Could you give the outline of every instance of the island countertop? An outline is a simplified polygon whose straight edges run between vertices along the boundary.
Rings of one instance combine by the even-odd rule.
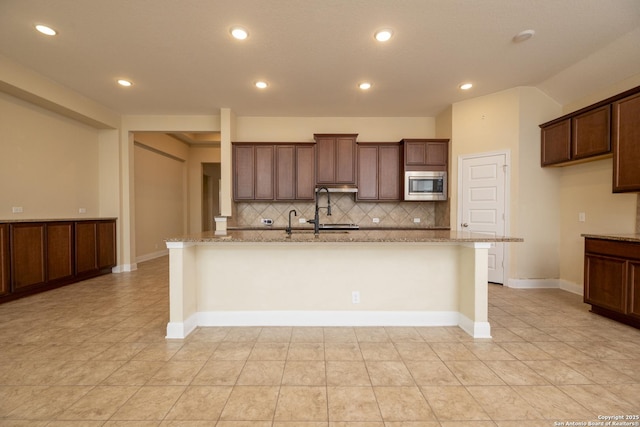
[[[619,241],[626,242],[636,243],[640,243],[640,234],[637,233],[633,234],[581,234],[582,237],[587,238],[605,240]]]
[[[203,243],[264,242],[280,242],[284,243],[291,242],[313,243],[334,242],[368,242],[445,243],[486,242],[490,243],[511,242],[522,242],[523,238],[500,236],[491,236],[483,234],[451,230],[392,229],[380,230],[363,229],[357,230],[323,230],[316,236],[311,229],[294,229],[292,234],[288,236],[283,229],[245,230],[239,230],[235,229],[220,234],[210,231],[165,239],[167,243],[177,242],[188,243]]]

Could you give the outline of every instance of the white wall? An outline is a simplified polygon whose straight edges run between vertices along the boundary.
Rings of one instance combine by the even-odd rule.
[[[96,129],[46,110],[4,93],[0,93],[0,219],[33,219],[99,217],[99,133]],[[11,207],[23,207],[23,214],[13,214]],[[79,214],[79,208],[87,209],[85,214]]]

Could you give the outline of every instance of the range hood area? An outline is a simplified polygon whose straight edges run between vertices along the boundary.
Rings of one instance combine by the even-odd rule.
[[[358,192],[358,188],[354,186],[344,186],[340,187],[332,186],[322,186],[325,187],[331,193],[356,193]],[[316,186],[315,190],[316,194],[320,188],[323,188],[321,187],[317,187]]]

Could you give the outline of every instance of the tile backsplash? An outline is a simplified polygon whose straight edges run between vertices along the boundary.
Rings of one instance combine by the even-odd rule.
[[[363,227],[410,227],[421,228],[449,226],[449,202],[386,202],[382,203],[368,202],[356,202],[354,194],[344,193],[331,193],[332,216],[326,216],[326,209],[320,209],[320,223],[350,223],[357,224]],[[286,227],[288,223],[288,212],[294,208],[297,212],[297,217],[292,217],[292,223],[294,227],[311,225],[298,223],[300,218],[313,219],[315,207],[314,202],[272,203],[249,202],[251,203],[236,203],[234,216],[229,219],[229,225],[245,227],[262,227],[261,219],[272,219],[274,227]],[[326,194],[321,194],[320,205],[326,206]],[[378,224],[373,222],[373,218],[379,218]],[[420,218],[420,223],[414,222],[414,218]]]

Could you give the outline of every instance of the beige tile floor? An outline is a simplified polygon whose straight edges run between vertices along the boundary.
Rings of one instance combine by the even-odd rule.
[[[599,416],[640,414],[640,331],[591,314],[578,296],[558,290],[517,290],[490,285],[490,317],[494,339],[474,340],[456,327],[413,328],[383,327],[359,328],[310,328],[286,327],[200,328],[184,341],[166,341],[164,336],[168,315],[168,258],[141,263],[137,272],[104,276],[6,304],[0,305],[0,426],[208,426],[231,427],[259,426],[356,427],[551,426],[568,421],[595,422]]]

